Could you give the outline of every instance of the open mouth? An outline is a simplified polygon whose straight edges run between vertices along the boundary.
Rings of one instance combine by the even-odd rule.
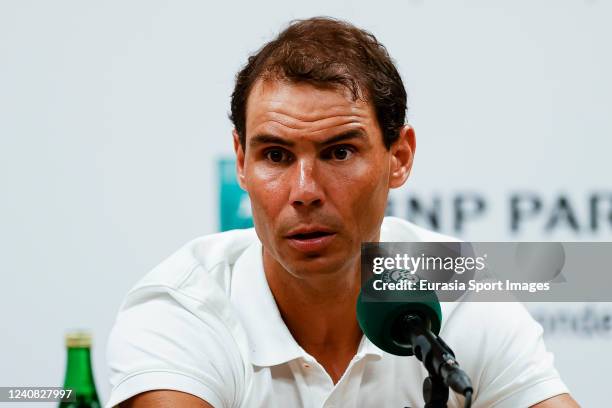
[[[327,236],[332,235],[332,233],[323,231],[314,231],[312,232],[295,234],[290,236],[291,239],[306,240],[315,239]]]
[[[325,250],[334,241],[336,234],[335,232],[323,229],[319,230],[300,229],[297,233],[293,233],[287,236],[288,242],[290,246],[299,251],[307,254],[318,253]]]

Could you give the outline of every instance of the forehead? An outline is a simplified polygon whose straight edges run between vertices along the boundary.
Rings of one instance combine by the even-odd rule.
[[[331,130],[339,126],[360,127],[369,132],[375,132],[378,127],[375,112],[370,103],[361,99],[354,99],[351,92],[343,86],[317,86],[307,83],[297,83],[286,80],[260,80],[255,83],[247,101],[246,114],[246,123],[247,137],[254,132],[261,131],[263,127],[273,127],[288,130],[323,131],[327,128]]]

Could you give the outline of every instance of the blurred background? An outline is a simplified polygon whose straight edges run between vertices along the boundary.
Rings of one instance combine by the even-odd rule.
[[[93,360],[98,391],[104,403],[110,393],[105,355],[106,339],[125,293],[149,270],[193,237],[250,224],[249,200],[235,185],[230,122],[227,117],[234,76],[249,56],[292,19],[323,15],[345,19],[374,33],[396,61],[409,93],[409,121],[416,129],[418,149],[413,173],[407,184],[390,196],[389,213],[470,241],[608,241],[612,239],[612,54],[610,50],[612,3],[601,0],[501,0],[311,1],[293,5],[283,1],[235,2],[171,1],[5,1],[0,2],[0,257],[1,286],[0,386],[62,386],[65,367],[64,333],[71,328],[89,328],[94,335]],[[530,304],[528,307],[544,327],[548,347],[555,352],[557,367],[577,400],[585,407],[606,407],[603,388],[612,342],[612,305],[605,303]]]

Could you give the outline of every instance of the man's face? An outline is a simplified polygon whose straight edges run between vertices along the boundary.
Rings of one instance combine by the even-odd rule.
[[[397,143],[390,150],[386,150],[374,110],[370,104],[359,100],[354,101],[344,89],[315,87],[311,85],[284,81],[257,81],[248,98],[246,121],[246,142],[243,150],[234,134],[239,181],[250,196],[255,227],[264,248],[264,261],[278,264],[297,278],[339,272],[358,263],[361,242],[378,240],[380,227],[385,210],[389,188],[403,184],[409,172],[414,148],[413,134]],[[408,155],[410,164],[401,168]]]

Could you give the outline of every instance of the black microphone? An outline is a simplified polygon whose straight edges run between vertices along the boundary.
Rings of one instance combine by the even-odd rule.
[[[438,377],[449,387],[458,393],[465,396],[466,406],[470,406],[473,389],[469,376],[460,368],[450,347],[438,336],[442,319],[440,304],[434,291],[417,290],[419,277],[407,271],[395,269],[386,271],[369,279],[362,287],[357,303],[357,316],[360,327],[369,340],[382,350],[394,355],[405,356],[415,355],[425,366],[431,377]],[[383,282],[399,284],[404,284],[405,290],[381,290]],[[425,385],[424,393],[432,392]]]

